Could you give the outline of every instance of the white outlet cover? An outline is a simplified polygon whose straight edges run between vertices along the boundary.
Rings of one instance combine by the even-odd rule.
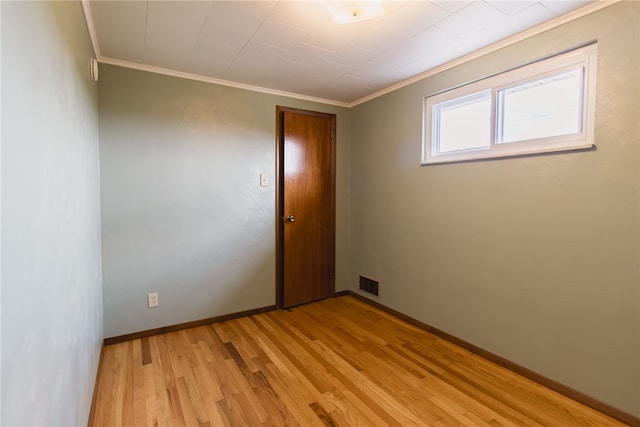
[[[159,305],[158,297],[158,293],[156,292],[154,293],[150,293],[147,295],[148,303],[148,307],[150,308],[155,307]]]

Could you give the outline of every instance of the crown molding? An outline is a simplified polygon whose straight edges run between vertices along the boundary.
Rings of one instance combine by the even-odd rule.
[[[345,102],[309,96],[296,93],[277,90],[194,74],[166,69],[102,56],[99,45],[90,6],[90,0],[80,0],[94,53],[99,62],[148,72],[220,85],[274,95],[348,108],[354,107],[452,68],[514,44],[615,4],[623,0],[598,0],[583,7],[527,30],[460,57],[381,90],[352,102]]]
[[[93,50],[94,56],[99,60],[101,56],[96,32],[93,17],[91,11],[89,0],[81,0],[81,4],[84,16],[87,29],[90,39]]]
[[[94,54],[97,60],[101,63],[108,64],[159,74],[231,87],[262,93],[314,102],[348,108],[350,104],[345,102],[315,97],[289,92],[277,90],[246,84],[189,73],[183,72],[116,59],[102,56],[100,49],[96,32],[90,4],[90,0],[80,0],[86,24]]]
[[[272,89],[214,78],[190,73],[177,71],[153,66],[126,61],[105,57],[101,57],[97,59],[102,63],[159,74],[186,79],[236,88],[273,95],[297,99],[348,108],[351,105],[348,103],[289,92]]]
[[[350,108],[356,106],[384,95],[447,70],[509,46],[582,17],[603,9],[621,1],[622,0],[599,0],[576,10],[539,25],[477,50],[419,74],[415,76],[348,104]]]

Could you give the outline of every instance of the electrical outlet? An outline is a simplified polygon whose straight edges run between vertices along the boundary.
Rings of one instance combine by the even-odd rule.
[[[158,294],[157,292],[153,292],[155,293],[150,293],[147,295],[148,305],[149,308],[155,307],[159,305]]]

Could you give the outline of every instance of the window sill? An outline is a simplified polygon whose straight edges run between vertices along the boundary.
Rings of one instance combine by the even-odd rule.
[[[424,166],[452,163],[460,163],[487,160],[496,159],[501,159],[519,157],[532,157],[542,155],[546,155],[573,152],[596,151],[596,145],[590,142],[585,143],[561,147],[545,147],[530,148],[519,150],[513,150],[501,152],[496,150],[479,150],[474,152],[458,153],[451,155],[445,155],[435,156],[431,159],[423,160],[419,165]]]

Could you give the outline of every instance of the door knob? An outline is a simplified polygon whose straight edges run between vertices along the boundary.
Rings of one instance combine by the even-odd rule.
[[[295,221],[295,217],[292,215],[290,215],[286,217],[286,221],[289,222],[293,222]]]

